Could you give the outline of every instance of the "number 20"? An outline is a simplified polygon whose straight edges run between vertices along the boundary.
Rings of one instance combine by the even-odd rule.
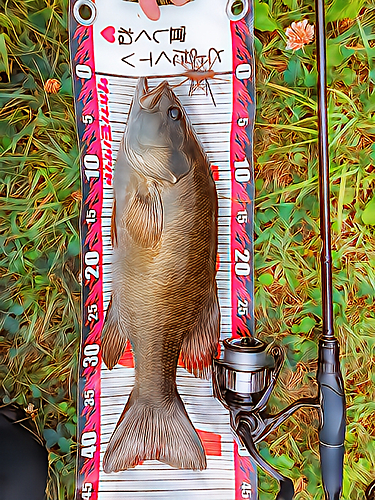
[[[250,273],[250,263],[249,265],[250,257],[250,253],[248,249],[244,249],[242,253],[237,249],[235,249],[235,271],[236,275],[241,276],[248,276]]]
[[[99,262],[99,253],[96,251],[90,251],[85,254],[85,258],[84,258],[86,266],[84,274],[86,280],[90,280],[92,275],[95,279],[99,279],[99,267],[98,269],[97,265]]]

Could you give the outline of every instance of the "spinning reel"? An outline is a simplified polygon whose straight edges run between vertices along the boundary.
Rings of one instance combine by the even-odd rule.
[[[335,406],[339,413],[335,419],[330,407],[328,411],[320,402],[319,396],[312,398],[300,398],[277,414],[271,415],[267,409],[267,404],[275,385],[284,361],[284,351],[278,346],[270,346],[255,337],[243,337],[224,340],[220,355],[214,359],[213,380],[214,395],[230,412],[231,426],[247,449],[250,455],[261,468],[279,482],[280,489],[276,500],[293,500],[294,490],[292,481],[281,474],[262,458],[255,445],[264,439],[297,410],[303,407],[317,408],[320,412],[322,425],[320,431],[322,469],[327,499],[339,499],[342,477],[340,469],[343,453],[342,441],[344,428],[340,413],[343,396],[330,388],[321,386],[322,366],[329,383],[338,378],[334,373],[338,366],[338,352],[330,351],[330,362],[324,361],[320,355],[320,375],[318,379],[320,396],[332,399],[338,396]],[[330,472],[322,468],[329,463],[331,468]],[[323,408],[327,422],[323,423]],[[327,437],[330,443],[325,443]],[[336,390],[340,391],[339,385]]]

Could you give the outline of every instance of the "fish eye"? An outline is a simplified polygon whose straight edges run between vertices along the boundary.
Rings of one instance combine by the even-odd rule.
[[[171,119],[175,121],[181,119],[182,115],[182,113],[179,107],[170,107],[168,110],[168,114]]]

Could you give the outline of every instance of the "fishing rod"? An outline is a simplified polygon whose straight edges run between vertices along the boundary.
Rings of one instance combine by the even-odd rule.
[[[319,390],[319,399],[321,406],[321,424],[319,432],[321,471],[324,489],[327,500],[338,500],[341,494],[342,486],[346,410],[345,403],[344,385],[339,363],[339,345],[334,333],[333,321],[332,270],[330,216],[329,158],[328,135],[326,57],[326,42],[324,0],[315,0],[317,31],[316,35],[318,74],[318,115],[319,137],[319,181],[320,203],[320,227],[322,243],[321,263],[323,332],[319,342],[317,379]]]
[[[276,500],[292,500],[294,496],[294,489],[292,481],[281,474],[262,458],[255,445],[264,439],[297,410],[304,407],[317,408],[320,417],[319,436],[319,444],[322,481],[326,500],[339,500],[342,492],[345,422],[346,413],[344,388],[339,359],[339,344],[334,334],[333,319],[332,268],[330,222],[329,152],[328,146],[327,90],[326,77],[326,45],[324,0],[316,0],[316,32],[318,79],[319,177],[320,212],[320,230],[322,242],[321,261],[322,314],[323,320],[322,334],[319,340],[317,377],[318,393],[315,398],[300,398],[276,415],[269,414],[267,408],[269,398],[274,388],[284,360],[283,350],[278,346],[270,346],[253,336],[224,340],[223,347],[218,357],[214,359],[213,380],[214,394],[230,412],[231,426],[258,466],[278,481],[280,488]]]

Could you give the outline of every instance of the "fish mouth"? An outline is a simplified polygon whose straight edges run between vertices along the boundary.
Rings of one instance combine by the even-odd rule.
[[[136,92],[139,104],[142,109],[151,111],[158,104],[161,99],[163,95],[170,93],[171,89],[167,81],[161,82],[158,86],[151,90],[149,88],[147,78],[143,77],[139,79]]]

